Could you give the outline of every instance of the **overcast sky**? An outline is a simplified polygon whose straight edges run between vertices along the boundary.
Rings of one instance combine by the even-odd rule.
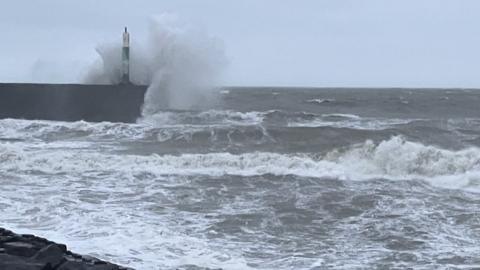
[[[230,64],[223,80],[224,84],[233,85],[365,86],[420,87],[480,87],[480,0],[265,0],[143,0],[44,0],[40,1],[24,0],[3,0],[0,10],[0,22],[2,37],[0,43],[0,81],[42,81],[49,80],[57,82],[77,81],[80,75],[96,58],[95,47],[101,42],[119,39],[123,26],[128,24],[132,37],[146,36],[149,17],[166,12],[175,13],[183,19],[202,26],[212,35],[222,40]]]

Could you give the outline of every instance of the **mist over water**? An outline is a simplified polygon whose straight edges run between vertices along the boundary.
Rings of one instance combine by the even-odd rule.
[[[218,39],[210,36],[205,30],[183,21],[173,14],[163,14],[150,19],[148,36],[144,43],[135,38],[135,33],[131,33],[130,77],[131,83],[149,86],[146,94],[142,115],[148,116],[162,109],[191,109],[208,107],[216,98],[215,88],[227,63],[222,42]],[[116,41],[111,43],[99,45],[96,49],[101,58],[92,67],[86,77],[86,82],[102,84],[118,84],[121,80],[121,41]]]

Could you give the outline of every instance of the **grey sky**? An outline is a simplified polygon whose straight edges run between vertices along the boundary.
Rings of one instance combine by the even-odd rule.
[[[281,0],[165,0],[161,1],[93,0],[16,0],[3,2],[0,11],[0,23],[2,27],[0,81],[75,81],[96,57],[95,46],[101,42],[120,39],[122,27],[128,25],[133,38],[145,36],[149,17],[166,12],[174,13],[186,20],[203,26],[210,34],[223,40],[230,64],[224,79],[225,84],[236,85],[359,86],[438,87],[480,87],[480,0],[299,0],[295,1]]]

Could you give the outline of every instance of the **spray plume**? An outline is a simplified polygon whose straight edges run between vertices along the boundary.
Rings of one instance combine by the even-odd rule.
[[[210,36],[204,31],[186,23],[180,21],[176,15],[166,14],[151,19],[148,40],[143,44],[139,44],[138,40],[132,39],[130,62],[130,79],[133,84],[148,85],[142,115],[147,116],[163,109],[189,109],[198,108],[199,104],[206,106],[215,100],[214,88],[227,62],[224,52],[222,43],[217,39]],[[122,74],[121,65],[121,46],[120,42],[108,44],[103,44],[97,47],[97,51],[101,58],[92,68],[85,78],[88,83],[107,84],[115,84],[120,83]]]

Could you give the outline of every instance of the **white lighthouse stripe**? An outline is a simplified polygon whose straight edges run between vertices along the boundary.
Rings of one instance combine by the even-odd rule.
[[[129,47],[130,39],[129,34],[128,32],[124,32],[123,35],[123,47]]]

